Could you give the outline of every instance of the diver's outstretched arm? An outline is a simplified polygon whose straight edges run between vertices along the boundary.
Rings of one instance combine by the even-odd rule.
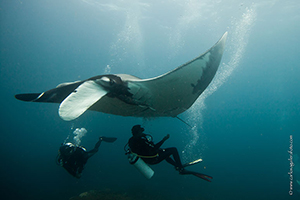
[[[161,141],[154,145],[156,146],[154,147],[156,150],[160,148],[163,143],[168,139],[169,139],[170,135],[168,133],[167,136],[164,137]]]
[[[115,141],[116,141],[117,138],[111,137],[107,137],[101,136],[100,138],[99,136],[99,141],[96,143],[94,149],[90,150],[92,151],[87,152],[88,158],[89,158],[95,154],[97,151],[98,153],[98,150],[100,146],[102,141],[111,143]]]

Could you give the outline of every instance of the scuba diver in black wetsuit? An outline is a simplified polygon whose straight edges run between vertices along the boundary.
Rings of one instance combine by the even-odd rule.
[[[59,147],[59,152],[57,158],[57,164],[58,164],[63,167],[73,176],[77,178],[81,177],[82,170],[84,169],[84,165],[86,164],[88,159],[96,153],[98,152],[98,148],[99,148],[102,141],[111,143],[115,141],[117,138],[109,137],[100,137],[98,142],[96,143],[94,148],[90,151],[86,151],[85,147],[75,145],[71,143],[62,144],[60,148]]]
[[[133,136],[129,139],[128,144],[130,152],[137,155],[139,157],[146,163],[151,165],[160,163],[161,161],[165,160],[169,163],[174,166],[177,171],[182,175],[186,175],[190,174],[203,179],[210,182],[212,177],[207,175],[191,171],[184,169],[186,167],[191,165],[195,163],[195,162],[188,163],[183,165],[181,162],[177,148],[173,147],[164,149],[159,147],[171,136],[169,134],[162,139],[161,141],[156,144],[154,144],[152,140],[152,136],[144,133],[144,128],[141,127],[141,125],[134,125],[131,130]],[[171,157],[172,154],[173,160]]]

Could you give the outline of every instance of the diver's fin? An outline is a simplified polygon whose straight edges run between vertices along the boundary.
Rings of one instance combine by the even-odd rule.
[[[101,140],[105,142],[112,143],[118,139],[114,137],[105,137],[103,136],[99,138]]]
[[[193,175],[199,178],[201,178],[209,182],[211,182],[211,178],[212,179],[214,178],[208,175],[202,174],[197,172],[189,171],[184,169],[180,171],[180,174],[183,175]]]
[[[183,163],[183,167],[186,167],[197,164],[203,161],[201,158],[196,160],[195,160],[191,162],[184,164]]]
[[[211,176],[199,173],[194,173],[193,175],[197,177],[207,181],[210,182],[212,181],[210,180],[214,178],[212,177]]]

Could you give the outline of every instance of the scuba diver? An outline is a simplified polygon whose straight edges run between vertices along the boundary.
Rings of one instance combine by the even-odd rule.
[[[170,164],[174,166],[177,171],[182,175],[188,175],[190,174],[203,179],[207,181],[211,182],[212,177],[207,175],[196,172],[186,170],[185,167],[190,166],[199,162],[203,160],[201,159],[185,164],[182,164],[179,155],[177,148],[173,147],[169,148],[160,148],[165,141],[171,136],[168,134],[159,142],[156,144],[153,143],[151,135],[143,133],[145,129],[140,126],[142,125],[134,125],[131,130],[133,136],[129,139],[128,144],[129,149],[128,153],[134,154],[141,158],[145,163],[152,165],[157,164],[164,160],[165,160]],[[171,155],[173,158],[172,160]]]
[[[116,141],[117,138],[111,137],[105,137],[101,136],[103,137],[99,137],[99,141],[95,144],[95,148],[90,151],[86,151],[85,147],[75,145],[69,142],[69,143],[62,144],[60,148],[59,149],[56,161],[58,165],[62,166],[63,167],[73,176],[77,178],[80,178],[85,164],[86,164],[88,159],[96,153],[98,152],[98,148],[99,148],[102,141],[111,143],[115,141]]]

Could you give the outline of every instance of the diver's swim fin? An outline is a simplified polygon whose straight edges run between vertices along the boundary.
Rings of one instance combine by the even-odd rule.
[[[204,161],[200,158],[200,159],[195,160],[191,162],[184,164],[183,163],[183,167],[186,167],[197,164],[200,162]]]
[[[101,140],[105,142],[112,143],[116,141],[118,139],[114,137],[105,137],[103,136],[99,138]]]
[[[180,174],[183,175],[193,175],[199,178],[201,178],[209,182],[211,182],[211,178],[212,179],[214,178],[208,175],[202,174],[197,172],[189,171],[184,169],[180,171]]]

